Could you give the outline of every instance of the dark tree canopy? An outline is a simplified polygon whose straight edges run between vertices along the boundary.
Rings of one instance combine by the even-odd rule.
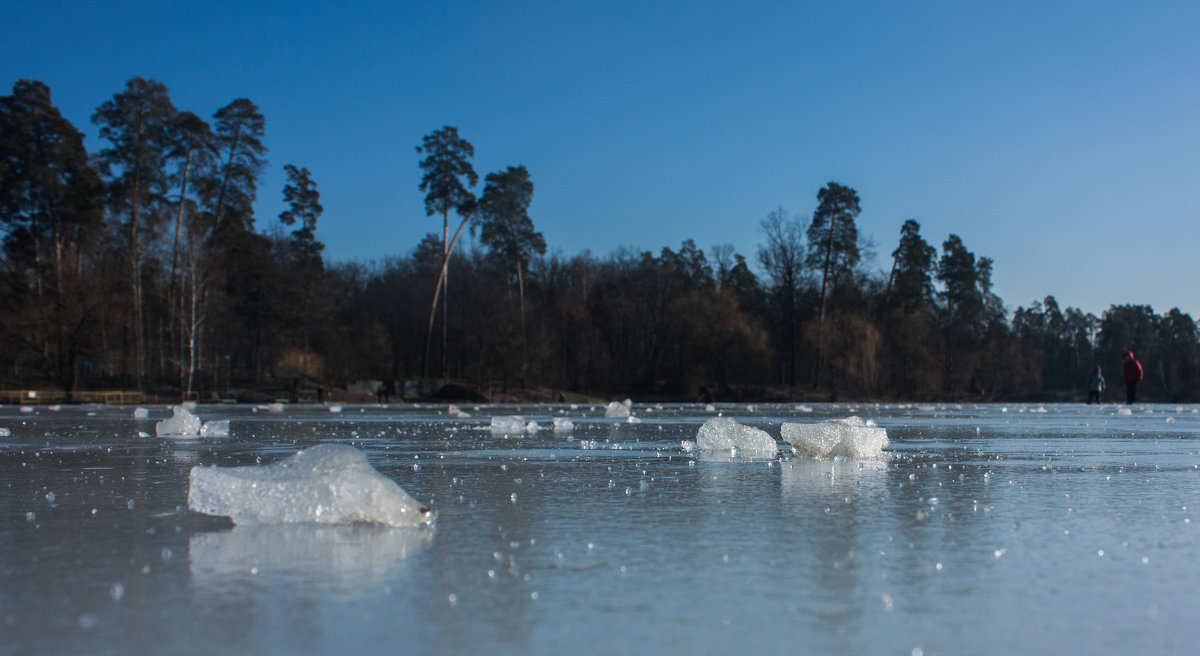
[[[253,204],[256,198],[258,180],[266,161],[267,147],[261,142],[265,131],[265,117],[250,99],[240,98],[220,109],[214,115],[214,138],[218,162],[205,187],[207,205],[215,231],[224,232],[253,229]]]
[[[485,187],[479,201],[480,241],[495,253],[514,265],[527,270],[531,256],[544,254],[546,250],[545,240],[540,232],[536,231],[528,213],[534,189],[528,170],[522,165],[516,167],[510,166],[502,172],[490,173],[485,177]]]
[[[437,214],[447,216],[451,210],[464,215],[471,213],[475,202],[474,196],[468,189],[477,185],[478,177],[469,161],[474,155],[474,148],[469,142],[459,136],[457,127],[445,126],[423,138],[422,145],[417,147],[417,153],[427,155],[419,164],[423,174],[419,187],[420,191],[427,192],[425,203],[426,214],[430,216]]]
[[[861,211],[859,198],[856,190],[831,181],[817,193],[819,203],[807,232],[809,244],[808,265],[822,271],[821,304],[821,317],[825,316],[830,295],[836,290],[838,281],[858,263],[860,257],[855,219]]]

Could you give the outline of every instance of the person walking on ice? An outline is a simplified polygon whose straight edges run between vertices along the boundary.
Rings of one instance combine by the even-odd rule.
[[[1098,404],[1101,402],[1101,394],[1105,388],[1106,382],[1102,374],[1101,368],[1098,364],[1089,380],[1087,405],[1094,402]]]
[[[1138,384],[1144,377],[1143,368],[1131,350],[1126,352],[1124,360],[1123,371],[1123,378],[1126,389],[1126,404],[1133,404],[1136,399],[1136,392]]]

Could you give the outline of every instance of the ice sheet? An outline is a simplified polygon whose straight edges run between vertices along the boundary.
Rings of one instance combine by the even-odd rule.
[[[191,510],[211,515],[228,516],[237,524],[285,523],[308,522],[323,524],[368,523],[395,526],[416,526],[434,521],[434,513],[420,504],[395,483],[371,467],[364,453],[347,445],[325,444],[313,447],[272,465],[227,468],[198,466],[191,469],[188,503]]]

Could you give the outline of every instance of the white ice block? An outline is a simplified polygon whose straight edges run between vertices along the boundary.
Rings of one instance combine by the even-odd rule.
[[[778,443],[770,434],[760,429],[744,425],[729,417],[714,417],[705,421],[698,431],[696,442],[698,449],[705,451],[723,451],[745,456],[772,457],[777,453]]]
[[[837,419],[808,424],[788,423],[782,424],[781,433],[784,439],[793,445],[800,454],[815,457],[841,456],[852,458],[865,458],[878,457],[889,443],[886,430],[854,416],[844,419]]]
[[[323,524],[364,523],[394,526],[415,526],[433,522],[434,513],[416,501],[395,483],[370,466],[364,453],[347,445],[325,444],[310,448],[272,465],[223,468],[212,466],[196,466],[191,469],[188,503],[191,510],[211,515],[228,516],[237,524],[254,524],[307,522]]]

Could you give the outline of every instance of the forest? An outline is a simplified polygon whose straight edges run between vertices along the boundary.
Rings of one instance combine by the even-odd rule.
[[[163,83],[136,77],[94,111],[102,148],[88,153],[82,133],[59,113],[44,82],[21,80],[0,101],[0,345],[0,389],[133,390],[170,398],[257,398],[280,389],[319,388],[331,396],[357,381],[417,382],[426,393],[449,389],[491,400],[555,400],[566,394],[672,400],[877,400],[1084,401],[1089,375],[1100,365],[1110,385],[1104,401],[1119,400],[1123,352],[1133,349],[1146,370],[1139,400],[1170,402],[1199,401],[1200,340],[1194,319],[1176,308],[1160,315],[1147,305],[1113,305],[1099,317],[1045,298],[1009,312],[992,288],[993,259],[974,253],[955,233],[930,243],[914,218],[899,223],[895,247],[873,245],[857,232],[860,198],[856,189],[832,181],[817,192],[813,209],[795,213],[779,208],[760,219],[758,251],[747,256],[721,244],[704,251],[689,239],[656,252],[624,249],[602,256],[551,252],[529,214],[534,192],[532,172],[517,164],[479,177],[471,163],[475,149],[454,127],[436,128],[415,145],[426,214],[443,229],[384,261],[326,261],[317,230],[323,212],[316,180],[301,164],[286,164],[285,211],[277,217],[256,217],[253,208],[267,162],[266,119],[250,99],[235,99],[207,118],[175,108]],[[462,247],[464,231],[479,238]]]

